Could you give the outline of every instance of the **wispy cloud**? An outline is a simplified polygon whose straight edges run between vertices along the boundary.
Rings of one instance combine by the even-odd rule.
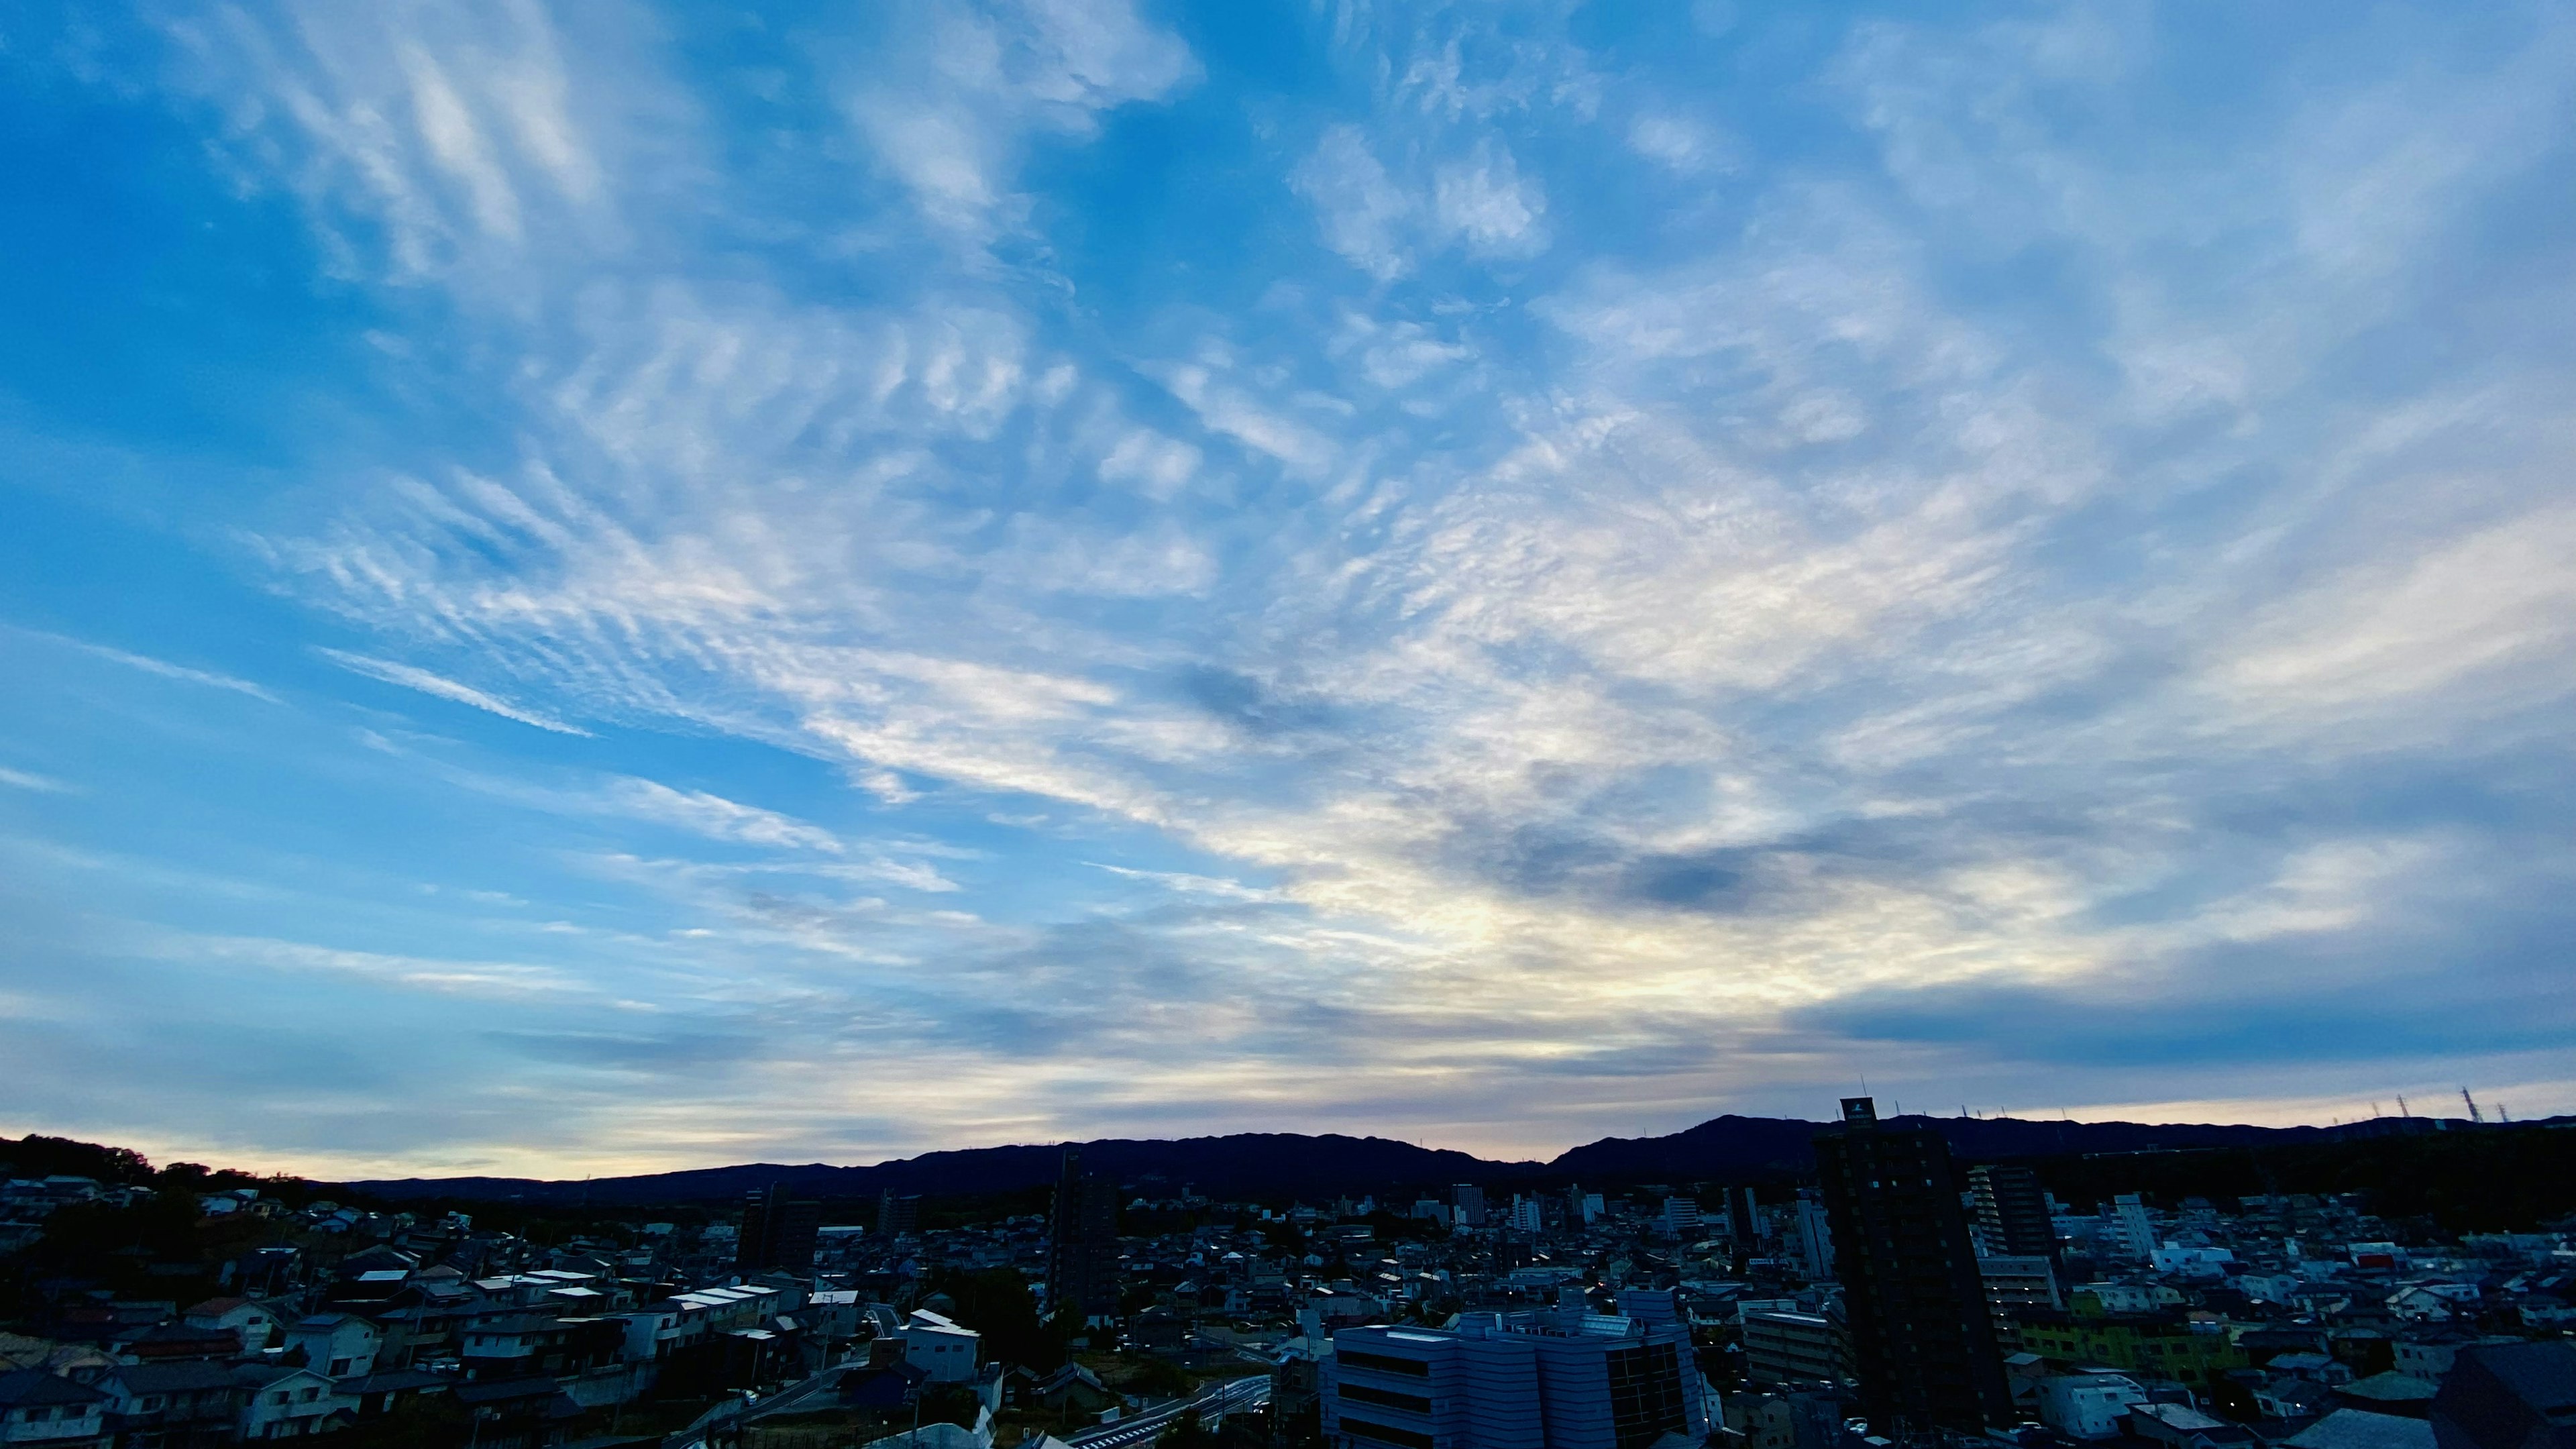
[[[545,715],[510,704],[483,691],[412,666],[328,648],[316,651],[353,672],[555,733],[589,737],[591,732]]]
[[[258,684],[214,671],[177,664],[161,659],[62,635],[30,630],[17,631],[58,644],[67,646],[96,657],[163,678],[233,692],[272,703],[283,702],[272,691]]]

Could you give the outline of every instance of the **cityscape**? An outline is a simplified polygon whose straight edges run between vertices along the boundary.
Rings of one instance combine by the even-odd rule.
[[[0,4],[0,1449],[2061,1449],[2576,1449],[2576,0],[7,0]]]
[[[207,1446],[292,1437],[344,1444],[870,1446],[886,1449],[2067,1449],[2553,1449],[2576,1429],[2576,1123],[2400,1116],[2306,1145],[2162,1148],[1969,1161],[1948,1144],[1960,1120],[1881,1116],[1868,1096],[1811,1130],[1812,1161],[1728,1183],[1557,1183],[1541,1170],[1316,1199],[1226,1200],[1159,1173],[1133,1183],[1090,1169],[1083,1146],[1056,1148],[1054,1181],[997,1193],[825,1198],[787,1177],[728,1201],[562,1201],[533,1209],[512,1186],[427,1180],[339,1186],[148,1162],[124,1150],[34,1136],[0,1146],[10,1325],[0,1333],[0,1442],[76,1446]],[[2498,1201],[2424,1192],[2428,1179],[2510,1173],[2546,1219],[2497,1223]],[[2368,1184],[2348,1191],[2195,1192],[2247,1173]],[[2069,1201],[2051,1183],[2153,1184]]]

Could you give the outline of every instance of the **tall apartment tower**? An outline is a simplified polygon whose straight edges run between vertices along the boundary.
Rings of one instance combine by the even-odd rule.
[[[1051,1217],[1047,1279],[1052,1313],[1073,1315],[1074,1323],[1089,1324],[1114,1319],[1119,1307],[1116,1228],[1118,1203],[1116,1185],[1082,1171],[1079,1150],[1068,1148],[1064,1154]]]
[[[2014,1419],[1999,1352],[1946,1142],[1930,1125],[1881,1126],[1870,1097],[1843,1099],[1841,1124],[1820,1130],[1814,1142],[1838,1275],[1843,1286],[1853,1358],[1872,1431],[1892,1438],[1939,1429],[1976,1434],[1988,1426],[2009,1427]]]
[[[1801,1189],[1793,1208],[1793,1222],[1799,1255],[1810,1277],[1816,1280],[1835,1276],[1835,1261],[1828,1215],[1823,1203],[1813,1190]]]
[[[2035,1173],[2029,1167],[1982,1165],[1969,1170],[1969,1183],[1975,1206],[1978,1232],[1992,1256],[2055,1257],[2057,1244],[2045,1196]]]
[[[877,1231],[881,1237],[890,1238],[919,1230],[920,1195],[899,1195],[889,1188],[881,1192],[878,1213]]]
[[[1457,1221],[1471,1227],[1483,1227],[1486,1222],[1486,1206],[1481,1187],[1464,1183],[1452,1186],[1452,1199],[1457,1215]]]
[[[736,1272],[746,1274],[775,1269],[796,1273],[810,1272],[814,1266],[822,1206],[816,1201],[791,1199],[783,1185],[776,1184],[748,1193],[737,1248]]]

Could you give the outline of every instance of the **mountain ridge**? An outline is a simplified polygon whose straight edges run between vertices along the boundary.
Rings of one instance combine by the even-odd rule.
[[[1243,1133],[1176,1139],[1101,1139],[1085,1142],[948,1149],[861,1166],[755,1163],[576,1181],[492,1177],[414,1178],[350,1182],[348,1186],[392,1201],[434,1198],[605,1206],[724,1201],[775,1183],[822,1197],[867,1198],[885,1191],[930,1196],[1011,1192],[1041,1187],[1055,1180],[1064,1150],[1080,1149],[1087,1167],[1154,1196],[1178,1195],[1185,1185],[1214,1197],[1329,1196],[1473,1182],[1496,1185],[1762,1179],[1799,1174],[1813,1167],[1812,1138],[1826,1123],[1725,1114],[1672,1134],[1637,1138],[1606,1137],[1568,1149],[1545,1162],[1496,1160],[1379,1137],[1341,1134]],[[2335,1127],[2056,1121],[2010,1118],[1904,1116],[1890,1120],[1938,1127],[1959,1157],[1975,1160],[2309,1143],[2437,1129],[2436,1119],[2380,1119]]]

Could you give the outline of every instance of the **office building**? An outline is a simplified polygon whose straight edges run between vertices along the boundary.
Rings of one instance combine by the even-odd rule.
[[[1876,1433],[1894,1437],[1940,1429],[1971,1433],[2014,1423],[1995,1333],[1946,1143],[1933,1127],[1882,1125],[1869,1097],[1843,1099],[1841,1123],[1818,1132],[1815,1145],[1864,1413]]]
[[[1082,1171],[1078,1149],[1065,1150],[1051,1216],[1047,1275],[1050,1311],[1087,1326],[1113,1322],[1118,1312],[1117,1185]]]
[[[1483,1227],[1486,1223],[1486,1206],[1481,1188],[1470,1184],[1456,1184],[1452,1190],[1452,1199],[1458,1224],[1470,1227]]]
[[[770,1270],[805,1273],[814,1267],[821,1211],[819,1201],[791,1199],[783,1185],[776,1184],[748,1193],[737,1245],[736,1271],[745,1275]]]
[[[1321,1368],[1323,1435],[1332,1449],[1647,1449],[1666,1434],[1678,1433],[1697,1444],[1710,1430],[1709,1394],[1695,1362],[1686,1326],[1559,1309],[1508,1314],[1467,1314],[1451,1329],[1360,1327],[1340,1330]]]
[[[2047,1201],[2035,1173],[2027,1167],[2004,1165],[1981,1165],[1969,1170],[1969,1182],[1975,1205],[1976,1231],[1988,1256],[2055,1258],[2057,1245]]]
[[[1690,1238],[1698,1236],[1703,1223],[1702,1209],[1696,1200],[1684,1197],[1666,1197],[1662,1207],[1662,1219],[1666,1229],[1681,1237]]]

